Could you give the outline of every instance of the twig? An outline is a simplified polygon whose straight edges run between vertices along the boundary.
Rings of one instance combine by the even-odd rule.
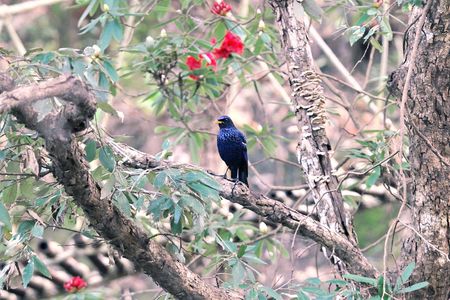
[[[385,101],[385,98],[381,97],[379,97],[368,92],[363,90],[363,89],[356,88],[349,84],[344,81],[341,80],[334,76],[324,73],[320,73],[320,75],[331,79],[352,89],[356,92],[359,93],[366,95],[374,99],[378,100]]]
[[[33,10],[39,7],[52,5],[58,3],[65,2],[69,2],[69,0],[32,0],[34,1],[29,1],[17,4],[7,5],[0,5],[0,18],[3,18],[12,15],[22,13],[28,11]]]
[[[5,23],[6,28],[11,39],[14,45],[17,50],[19,55],[23,56],[26,52],[26,49],[24,45],[12,24],[10,20],[6,20]]]
[[[322,38],[318,32],[317,32],[313,26],[309,26],[309,33],[310,35],[336,68],[346,80],[353,89],[359,91],[363,91],[363,88],[361,86],[345,67],[331,49]],[[367,104],[369,109],[374,112],[376,111],[376,106],[372,103],[370,103],[370,99],[367,97],[363,97],[364,104]],[[366,95],[371,96],[372,95]]]
[[[386,34],[382,34],[382,48],[383,50],[381,55],[380,66],[380,71],[378,80],[378,90],[380,90],[381,91],[381,96],[383,96],[383,91],[385,87],[385,78],[387,74],[388,63],[389,57],[389,39],[388,39]],[[389,8],[389,0],[385,0],[383,3],[383,9],[386,13],[387,12]],[[385,22],[389,22],[389,13],[387,13],[385,17]]]

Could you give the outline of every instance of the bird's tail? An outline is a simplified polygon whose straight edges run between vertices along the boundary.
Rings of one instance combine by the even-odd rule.
[[[247,178],[248,178],[248,164],[246,163],[240,167],[238,173],[238,180],[248,186],[249,186]]]

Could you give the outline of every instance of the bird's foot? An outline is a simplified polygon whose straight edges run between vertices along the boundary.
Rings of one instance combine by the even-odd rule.
[[[236,187],[240,181],[237,179],[232,180],[234,181],[233,188],[232,186],[231,196],[234,197],[234,191]]]

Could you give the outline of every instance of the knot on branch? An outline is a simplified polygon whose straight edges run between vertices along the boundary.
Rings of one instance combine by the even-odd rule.
[[[0,73],[0,91],[7,91],[0,96],[0,113],[7,112],[11,112],[15,115],[19,122],[24,123],[29,129],[36,130],[45,137],[54,140],[61,140],[61,142],[66,142],[71,138],[71,134],[86,129],[90,121],[93,117],[96,111],[96,103],[95,98],[85,83],[71,75],[62,75],[56,78],[48,79],[34,84],[18,87],[16,87],[12,78],[5,73]],[[38,122],[38,112],[33,108],[32,104],[37,101],[53,97],[57,97],[68,103],[58,112],[46,115],[43,120]]]

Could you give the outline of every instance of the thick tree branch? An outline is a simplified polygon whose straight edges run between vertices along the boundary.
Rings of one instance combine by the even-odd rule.
[[[51,97],[57,96],[63,99],[71,102],[85,109],[93,107],[95,113],[95,100],[93,96],[83,85],[79,80],[72,76],[64,75],[51,79],[40,82],[35,84],[19,87],[13,90],[11,84],[11,78],[3,74],[2,78],[9,87],[9,89],[3,89],[10,91],[0,95],[0,113],[3,113],[17,107],[22,103],[27,104],[31,104],[36,101]],[[85,112],[89,114],[93,112]]]
[[[100,188],[89,173],[89,167],[84,157],[84,153],[71,133],[81,130],[95,111],[95,102],[93,96],[87,96],[90,92],[82,82],[72,77],[66,77],[45,81],[37,85],[19,88],[1,96],[0,106],[8,108],[16,108],[13,112],[23,123],[37,130],[45,139],[47,149],[54,165],[54,173],[59,183],[63,185],[66,191],[83,210],[92,227],[124,256],[138,265],[160,285],[167,291],[179,299],[234,299],[240,296],[231,296],[228,292],[208,284],[184,265],[172,257],[163,247],[153,240],[115,207],[110,199],[101,199]],[[70,101],[71,105],[66,105],[59,113],[47,115],[41,122],[36,122],[35,113],[25,101],[31,102],[50,96],[58,96]],[[10,80],[0,81],[0,92],[12,87]],[[0,80],[8,77],[3,74]],[[10,106],[10,100],[15,103]],[[59,85],[65,88],[60,90]],[[59,82],[57,87],[55,81]]]
[[[348,270],[354,274],[359,274],[373,278],[377,276],[378,272],[363,255],[358,247],[349,242],[346,236],[335,232],[310,217],[290,208],[281,202],[268,198],[263,195],[251,192],[248,188],[240,184],[233,189],[234,183],[221,177],[216,177],[216,179],[221,185],[220,196],[232,202],[239,204],[274,223],[281,224],[297,232],[301,235],[308,237],[322,245],[344,262]],[[123,158],[122,163],[126,166],[133,168],[149,169],[179,168],[200,170],[198,167],[190,164],[178,164],[164,160],[159,160],[152,156],[134,149],[128,145],[119,143],[109,140],[108,143],[115,152]]]

